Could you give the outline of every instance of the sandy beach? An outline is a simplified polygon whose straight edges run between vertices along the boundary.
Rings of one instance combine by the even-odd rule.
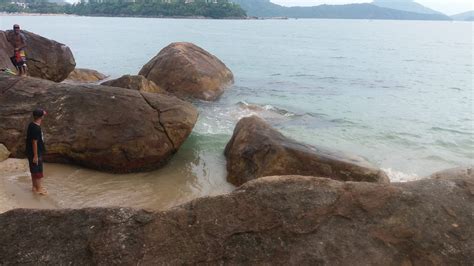
[[[232,185],[226,182],[224,177],[216,181],[205,173],[196,175],[186,169],[187,167],[181,165],[183,161],[175,161],[160,170],[145,173],[125,174],[114,174],[96,171],[72,165],[46,163],[43,184],[48,192],[46,196],[37,195],[31,191],[31,182],[26,159],[9,159],[0,163],[0,213],[17,208],[31,208],[40,209],[63,208],[106,207],[117,206],[143,208],[155,210],[166,209],[186,202],[199,197],[228,193],[234,189]],[[199,169],[199,164],[192,167]]]

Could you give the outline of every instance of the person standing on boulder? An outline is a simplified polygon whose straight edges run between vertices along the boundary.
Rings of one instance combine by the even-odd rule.
[[[14,24],[13,27],[14,34],[13,35],[9,40],[10,44],[14,47],[14,54],[12,58],[11,59],[18,71],[18,75],[23,76],[27,74],[26,56],[24,48],[28,45],[26,45],[26,38],[22,32],[21,34],[20,27],[18,24]]]
[[[43,177],[43,155],[46,151],[43,139],[43,135],[42,130],[40,126],[44,117],[47,113],[42,109],[37,109],[33,111],[33,121],[28,125],[26,143],[26,153],[28,158],[30,173],[31,171],[32,185],[32,191],[37,193],[41,195],[45,195],[47,194],[46,190],[42,187],[41,180]]]

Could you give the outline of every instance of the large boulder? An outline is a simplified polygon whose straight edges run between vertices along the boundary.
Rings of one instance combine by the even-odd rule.
[[[75,68],[69,75],[66,80],[67,82],[74,83],[95,83],[104,79],[108,77],[107,76],[95,70],[89,69],[79,68]]]
[[[153,82],[140,75],[124,75],[117,79],[107,81],[102,83],[101,85],[116,87],[124,88],[134,90],[153,93],[168,93]]]
[[[76,64],[72,53],[69,47],[61,43],[43,37],[27,31],[21,31],[26,36],[27,46],[25,50],[27,58],[28,74],[31,76],[58,82],[62,81],[67,78],[70,72],[74,70]],[[0,44],[0,47],[2,51],[0,54],[0,62],[6,62],[10,61],[10,56],[13,56],[13,49],[10,44]],[[4,32],[0,31],[0,35],[4,34],[6,38],[4,39],[0,36],[0,43],[2,43],[7,40],[11,39],[14,32],[10,30]],[[10,62],[9,68],[14,68]]]
[[[445,170],[437,172],[431,175],[429,178],[438,179],[448,179],[467,178],[474,179],[474,166],[469,166],[467,167],[459,167]]]
[[[76,85],[57,83],[39,79],[0,75],[0,143],[4,143],[11,152],[13,157],[24,157],[26,127],[31,119],[31,111],[38,107],[46,109],[48,113],[42,125],[48,152],[44,161],[51,162],[75,163],[88,167],[116,172],[127,172],[153,169],[162,166],[178,149],[190,133],[197,119],[197,111],[192,105],[173,96],[149,93],[97,85]]]
[[[151,212],[129,209],[35,210],[19,209],[0,214],[0,265],[15,265],[32,263],[54,265],[74,264],[83,265],[196,265],[427,265],[471,265],[474,259],[474,184],[468,180],[425,180],[407,183],[381,184],[358,182],[340,182],[325,178],[288,176],[284,177],[266,177],[247,183],[229,195],[198,199],[182,206],[162,212]]]
[[[232,137],[225,149],[225,154],[227,161],[228,181],[235,185],[240,185],[251,180],[261,177],[275,175],[298,175],[321,176],[343,181],[389,182],[387,175],[381,170],[374,167],[363,158],[340,153],[299,143],[284,136],[257,116],[242,118],[236,126]]]
[[[0,162],[1,162],[9,158],[10,154],[10,153],[6,147],[2,144],[0,142]]]
[[[144,76],[166,90],[180,97],[187,98],[195,98],[209,101],[214,100],[222,94],[225,88],[231,85],[234,81],[232,72],[216,57],[199,47],[191,43],[181,42],[169,44],[163,49],[140,70],[139,74]]]

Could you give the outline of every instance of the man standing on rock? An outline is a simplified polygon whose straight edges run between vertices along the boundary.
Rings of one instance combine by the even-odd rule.
[[[23,33],[20,32],[20,27],[18,24],[14,24],[13,27],[14,34],[8,39],[10,43],[14,48],[14,54],[12,58],[11,57],[12,61],[17,69],[18,73],[18,75],[23,76],[27,75],[26,56],[24,48],[28,45],[26,45],[26,38]]]
[[[43,178],[43,155],[46,151],[43,139],[42,131],[40,126],[44,117],[47,113],[42,109],[37,109],[33,111],[33,121],[28,126],[26,142],[26,153],[28,158],[32,181],[32,191],[37,193],[41,195],[45,195],[47,194],[46,190],[42,187],[41,182],[41,178]]]

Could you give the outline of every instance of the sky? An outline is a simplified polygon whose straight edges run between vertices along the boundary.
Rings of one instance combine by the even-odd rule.
[[[474,10],[474,0],[416,0],[416,2],[430,8],[441,12],[450,15],[456,14],[472,10]],[[271,0],[271,2],[281,5],[288,6],[312,6],[324,4],[332,4],[330,5],[340,4],[357,3],[372,2],[372,0]]]

